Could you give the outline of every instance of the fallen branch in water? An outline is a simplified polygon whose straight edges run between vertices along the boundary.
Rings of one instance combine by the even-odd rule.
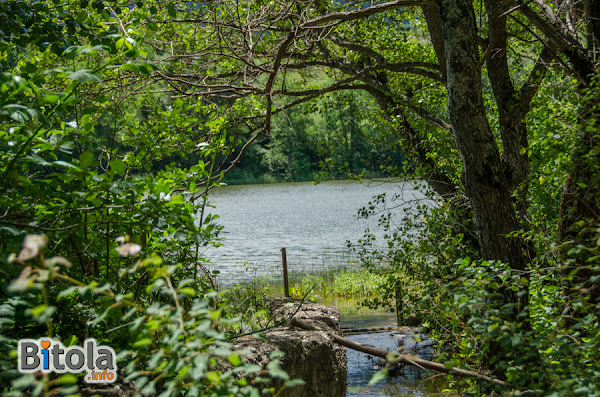
[[[462,377],[466,377],[488,382],[504,387],[514,387],[499,379],[494,379],[482,374],[454,367],[447,367],[442,364],[422,359],[412,355],[410,356],[387,351],[359,343],[342,337],[330,332],[322,330],[303,320],[293,317],[289,324],[310,331],[321,331],[326,333],[337,343],[346,347],[385,359],[391,354],[395,355],[392,361],[409,365],[432,370]]]

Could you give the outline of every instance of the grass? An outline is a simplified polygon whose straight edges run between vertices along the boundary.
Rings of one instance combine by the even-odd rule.
[[[362,307],[365,300],[379,296],[381,287],[387,278],[360,267],[346,256],[342,255],[324,256],[321,264],[310,261],[303,263],[294,261],[295,267],[302,266],[303,272],[297,271],[289,274],[290,286],[290,296],[298,298],[305,298],[309,301],[321,303],[337,307],[349,322],[361,324],[365,315],[373,316],[372,310]],[[266,296],[279,297],[284,295],[282,277],[264,276],[256,276],[265,273],[258,270],[270,269],[273,276],[273,263],[270,267],[264,263],[247,265],[248,283],[223,288],[220,294],[220,300],[226,309],[227,316],[237,316],[242,320],[234,326],[225,327],[223,330],[231,334],[239,334],[264,328],[271,320],[266,307]],[[396,324],[395,315],[390,317],[380,313],[376,316],[384,316],[380,320],[384,325]]]
[[[321,277],[324,282],[332,283],[337,272],[344,271],[358,271],[359,267],[358,263],[359,259],[355,256],[351,256],[341,253],[327,253],[322,255],[319,259],[296,257],[292,255],[288,255],[288,278],[290,286],[296,283],[301,283],[303,279],[310,275]],[[274,261],[249,262],[244,264],[246,268],[247,280],[252,280],[277,287],[283,285],[282,265],[280,260],[272,260]],[[219,290],[233,288],[236,283],[229,280],[226,274],[223,274],[215,280]]]
[[[290,296],[300,298],[307,297],[308,301],[319,302],[338,307],[347,311],[356,310],[364,301],[381,295],[380,287],[386,282],[386,276],[381,276],[360,267],[357,258],[343,254],[325,254],[318,260],[294,257],[288,258]],[[284,296],[281,265],[279,261],[246,264],[246,270],[248,274],[248,282],[235,286],[227,283],[225,278],[216,278],[220,290],[233,290],[234,294],[227,293],[227,297],[235,307],[245,307],[250,311],[262,309],[256,304],[257,296]],[[252,327],[256,323],[262,323],[265,319],[248,317],[245,322]],[[236,296],[241,292],[241,297]],[[237,310],[243,312],[246,310]]]
[[[307,294],[311,300],[315,300],[328,301],[336,298],[355,299],[360,299],[372,297],[379,294],[381,285],[385,282],[385,277],[373,273],[367,270],[338,270],[331,273],[333,277],[328,280],[319,275],[306,273],[300,282],[291,283],[290,290],[290,295],[297,297],[302,297]]]
[[[336,296],[347,297],[370,297],[380,293],[380,286],[384,284],[385,280],[385,277],[373,273],[367,270],[363,270],[356,272],[343,271],[335,275],[333,286],[333,291]]]

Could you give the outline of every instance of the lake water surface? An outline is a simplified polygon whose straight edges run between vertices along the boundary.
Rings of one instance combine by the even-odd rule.
[[[259,264],[258,275],[269,275],[281,268],[281,248],[285,247],[291,271],[301,271],[319,266],[334,266],[347,259],[354,259],[347,247],[347,240],[355,243],[363,236],[366,229],[370,229],[382,242],[383,233],[377,225],[377,218],[358,219],[358,209],[367,205],[374,195],[387,194],[387,198],[399,194],[399,203],[403,201],[410,205],[415,205],[416,201],[426,199],[422,193],[414,189],[414,182],[385,180],[381,181],[365,181],[344,180],[340,181],[328,181],[317,184],[310,182],[231,186],[218,187],[210,196],[210,200],[216,207],[209,210],[220,217],[217,222],[223,225],[224,246],[217,248],[209,248],[204,254],[212,260],[211,267],[221,272],[220,283],[227,285],[248,280],[244,264]],[[402,207],[393,210],[399,213]]]

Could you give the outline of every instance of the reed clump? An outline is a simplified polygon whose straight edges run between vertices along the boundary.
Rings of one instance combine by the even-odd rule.
[[[333,291],[336,296],[343,297],[370,297],[379,294],[381,286],[385,283],[385,277],[366,270],[365,270],[350,272],[345,270],[335,274],[333,285]]]
[[[320,300],[325,301],[334,298],[368,298],[380,294],[380,289],[385,281],[385,277],[376,274],[368,270],[362,270],[349,271],[347,270],[340,270],[333,273],[333,277],[328,279],[314,274],[306,273],[300,282],[292,283],[290,290],[291,295],[297,297],[302,297],[307,296],[312,300]]]

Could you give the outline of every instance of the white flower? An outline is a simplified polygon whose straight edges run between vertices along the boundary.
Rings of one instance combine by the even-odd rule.
[[[18,262],[24,262],[31,259],[35,258],[39,253],[41,249],[45,247],[48,241],[47,236],[43,234],[41,235],[30,234],[25,237],[22,248],[17,258]]]
[[[126,243],[115,248],[115,249],[120,255],[124,257],[137,255],[140,252],[142,248],[140,245],[133,243]]]

